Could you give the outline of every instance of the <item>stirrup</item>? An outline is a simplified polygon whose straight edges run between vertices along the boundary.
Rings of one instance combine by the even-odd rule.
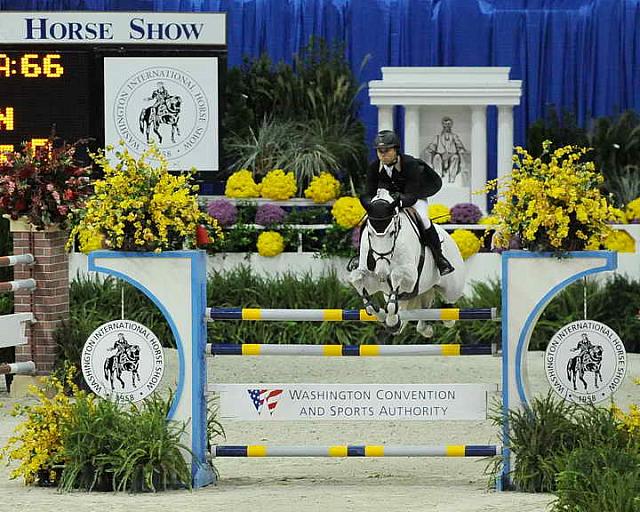
[[[436,265],[441,276],[445,276],[453,272],[455,269],[447,259],[442,255],[436,259]]]

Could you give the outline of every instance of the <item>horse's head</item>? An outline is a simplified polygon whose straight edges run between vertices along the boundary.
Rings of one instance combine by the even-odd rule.
[[[367,213],[368,215],[368,222],[373,231],[378,235],[385,235],[388,231],[397,212],[397,211],[394,201],[389,192],[385,189],[380,189],[371,202]]]
[[[176,95],[177,96],[171,96],[166,100],[166,104],[169,111],[173,113],[180,112],[181,106],[181,97]]]

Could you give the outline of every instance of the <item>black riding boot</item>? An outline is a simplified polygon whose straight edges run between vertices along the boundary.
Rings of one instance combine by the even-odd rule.
[[[441,243],[440,238],[433,223],[432,223],[430,227],[423,231],[424,238],[423,242],[432,252],[436,265],[441,276],[444,276],[453,272],[455,269],[442,253]]]

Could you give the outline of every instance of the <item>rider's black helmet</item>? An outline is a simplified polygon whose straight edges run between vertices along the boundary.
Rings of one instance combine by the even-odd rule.
[[[373,145],[375,149],[382,149],[395,148],[398,150],[400,147],[400,140],[397,134],[390,130],[382,130],[375,136]]]

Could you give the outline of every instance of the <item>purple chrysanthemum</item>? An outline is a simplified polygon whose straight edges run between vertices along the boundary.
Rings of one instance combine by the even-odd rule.
[[[207,207],[207,211],[211,217],[215,218],[221,227],[228,227],[236,223],[237,217],[237,209],[235,205],[226,199],[219,199],[209,203]]]
[[[360,246],[361,230],[360,226],[356,226],[356,227],[352,229],[351,238],[352,244],[355,249],[358,250]]]
[[[256,211],[255,223],[264,226],[282,223],[286,216],[286,211],[281,207],[277,205],[269,203],[264,204],[259,206]]]
[[[482,216],[482,213],[479,207],[471,203],[458,203],[452,207],[450,211],[451,215],[451,223],[456,224],[476,224]]]

